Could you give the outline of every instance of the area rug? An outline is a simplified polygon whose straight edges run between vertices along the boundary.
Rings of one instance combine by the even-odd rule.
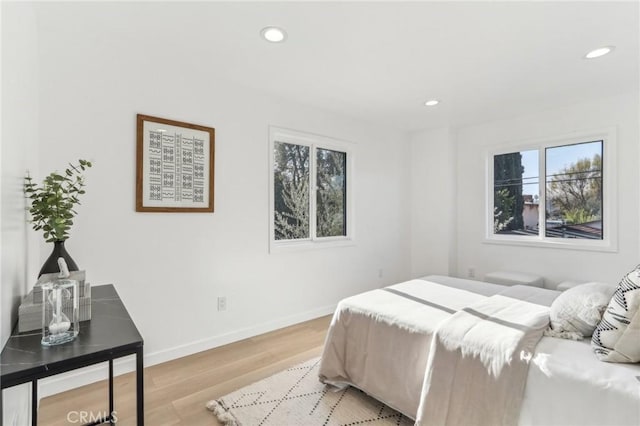
[[[350,387],[340,390],[323,385],[318,378],[319,358],[315,358],[245,387],[220,398],[207,403],[207,408],[215,414],[220,422],[227,426],[317,426],[386,425],[407,426],[414,425],[413,421],[355,388]]]

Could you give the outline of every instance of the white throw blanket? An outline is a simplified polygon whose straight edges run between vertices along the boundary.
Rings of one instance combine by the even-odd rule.
[[[477,301],[457,312],[441,323],[433,336],[415,425],[427,426],[463,425],[467,426],[478,425],[496,426],[517,424],[530,360],[536,346],[548,324],[549,307],[515,299],[499,294]]]
[[[485,298],[483,295],[423,280],[413,280],[382,289],[374,290],[342,300],[335,313],[326,340],[319,371],[321,382],[340,387],[353,385],[415,420],[432,337],[439,325],[457,311]]]

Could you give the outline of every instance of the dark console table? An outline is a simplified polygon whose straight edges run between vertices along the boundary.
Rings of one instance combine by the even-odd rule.
[[[79,335],[74,341],[56,346],[45,347],[40,344],[41,333],[37,331],[19,334],[14,330],[2,351],[0,359],[1,389],[32,382],[32,425],[37,426],[37,411],[38,403],[37,388],[38,380],[44,378],[102,362],[109,362],[109,415],[90,424],[113,423],[114,404],[113,393],[113,360],[121,357],[136,354],[136,364],[137,425],[144,426],[143,361],[143,339],[112,284],[92,287],[92,320],[81,322]],[[2,406],[2,394],[0,390],[0,409]]]

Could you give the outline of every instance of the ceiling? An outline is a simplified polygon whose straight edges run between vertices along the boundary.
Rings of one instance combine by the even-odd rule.
[[[639,2],[391,2],[295,2],[105,3],[67,4],[73,11],[75,30],[88,36],[108,33],[110,42],[134,43],[146,54],[176,54],[184,66],[198,66],[214,78],[225,79],[279,97],[407,131],[446,125],[461,126],[547,109],[596,98],[639,91]],[[288,32],[288,40],[281,44],[271,44],[260,38],[260,30],[267,25],[278,25]],[[614,53],[595,60],[583,60],[585,52],[604,45],[616,45]],[[422,105],[429,98],[439,98],[442,104],[430,109]],[[55,24],[55,14],[46,13],[51,25]],[[48,4],[50,13],[56,4]]]

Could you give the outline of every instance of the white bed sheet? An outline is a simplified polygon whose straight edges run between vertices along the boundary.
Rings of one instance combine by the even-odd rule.
[[[605,363],[597,360],[591,348],[589,340],[575,341],[550,337],[543,337],[537,346],[533,361],[530,365],[519,425],[523,426],[546,425],[551,426],[586,425],[601,426],[640,426],[640,364]]]
[[[544,336],[536,348],[535,358],[530,367],[519,422],[519,426],[569,426],[573,425],[626,426],[640,426],[640,365],[602,363],[594,357],[589,341],[578,342]],[[326,353],[333,367],[348,354],[350,367],[346,369],[333,368],[329,383],[355,386],[414,419],[417,411],[426,364],[426,357],[432,333],[415,333],[407,322],[411,322],[410,303],[403,301],[407,306],[406,322],[391,324],[354,311],[343,313],[341,320],[349,322],[348,327],[336,327],[336,330],[349,330],[354,336],[334,336],[339,344],[333,345],[328,341],[324,351],[334,351],[336,347],[346,347],[345,353]],[[427,276],[424,280],[488,296],[504,290],[504,286],[442,276]],[[373,303],[383,307],[386,302],[383,291],[379,293]],[[447,305],[453,308],[459,301],[448,300]],[[395,337],[389,341],[390,333]]]

